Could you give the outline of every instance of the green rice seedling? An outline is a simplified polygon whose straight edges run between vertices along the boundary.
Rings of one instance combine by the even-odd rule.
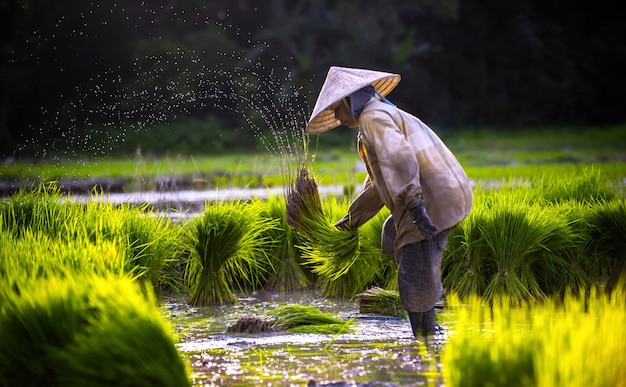
[[[268,237],[275,242],[268,253],[271,263],[271,272],[266,286],[270,289],[289,292],[290,291],[304,289],[310,285],[310,281],[301,264],[300,259],[300,252],[296,246],[300,244],[298,234],[287,224],[286,215],[286,204],[284,198],[280,196],[274,195],[264,201],[260,200],[256,200],[250,205],[254,207],[252,210],[260,217],[276,223],[276,227],[266,229],[266,232]]]
[[[306,238],[313,239],[318,235],[320,228],[331,228],[328,221],[324,215],[320,196],[317,183],[314,177],[310,175],[309,170],[304,166],[299,172],[294,183],[288,188],[286,204],[286,219],[288,224]]]
[[[134,272],[142,280],[150,281],[155,286],[162,289],[180,289],[180,280],[178,275],[172,271],[170,264],[177,260],[183,252],[182,248],[179,227],[164,218],[155,217],[148,211],[147,206],[134,208],[129,205],[114,206],[94,191],[90,201],[85,204],[74,203],[69,196],[64,198],[58,187],[50,184],[31,191],[21,191],[2,204],[3,229],[19,236],[32,230],[37,233],[51,236],[50,244],[76,240],[81,241],[86,238],[97,245],[100,241],[111,241],[125,248],[128,272]]]
[[[273,327],[280,330],[286,330],[303,333],[346,333],[350,331],[351,321],[346,322],[330,313],[321,312],[318,308],[311,306],[295,304],[280,305],[265,314],[274,320]]]
[[[588,254],[586,250],[589,240],[590,226],[588,222],[587,217],[590,211],[595,206],[589,206],[588,204],[573,200],[569,200],[547,206],[553,207],[564,219],[570,229],[577,244],[576,255],[575,262],[586,272],[591,276],[596,264],[592,255]]]
[[[588,290],[592,283],[593,262],[594,258],[588,255],[585,250],[588,239],[589,229],[584,218],[589,209],[586,204],[573,200],[569,200],[545,206],[540,213],[558,223],[545,244],[549,252],[548,259],[540,260],[532,267],[536,275],[541,288],[547,295],[559,294],[563,295],[567,291],[583,291]]]
[[[482,295],[485,291],[490,278],[494,275],[496,269],[492,260],[487,259],[490,255],[480,225],[487,223],[489,218],[489,208],[482,202],[478,200],[474,203],[471,214],[451,231],[442,259],[442,281],[446,291],[458,294],[462,299],[472,295]]]
[[[493,302],[491,308],[481,299],[474,295],[469,297],[462,304],[455,294],[449,294],[448,299],[448,310],[455,315],[456,320],[449,329],[451,333],[441,356],[445,386],[536,386],[537,377],[535,373],[533,361],[533,351],[537,345],[530,333],[524,313],[515,313],[508,302]]]
[[[580,237],[573,232],[567,217],[562,214],[560,207],[537,204],[528,204],[521,195],[504,192],[491,196],[488,201],[478,200],[475,204],[472,213],[452,232],[442,266],[446,288],[462,296],[478,294],[490,299],[506,295],[513,302],[520,302],[534,298],[541,299],[554,292],[561,291],[567,287],[584,287],[588,282],[587,276],[574,261],[581,248]]]
[[[115,240],[124,234],[124,223],[130,213],[136,210],[128,204],[116,205],[110,202],[99,192],[93,191],[90,197],[90,201],[85,205],[85,210],[80,220],[84,232],[90,240],[96,242],[100,240]]]
[[[620,280],[626,276],[626,199],[616,199],[598,204],[590,208],[585,219],[589,227],[589,238],[586,250],[589,254],[597,257],[597,267],[596,271],[608,279],[606,285],[609,292],[616,288]]]
[[[245,292],[248,287],[265,283],[267,266],[270,262],[267,254],[274,242],[265,234],[268,228],[275,227],[275,222],[255,216],[244,201],[226,201],[208,205],[202,215],[189,222],[188,237],[190,245],[190,256],[186,259],[184,280],[186,285],[190,288],[189,301],[192,305],[224,304],[238,302],[233,290]]]
[[[129,204],[115,205],[109,202],[100,191],[94,190],[91,194],[88,202],[82,206],[82,210],[74,216],[70,228],[75,230],[74,234],[83,234],[96,243],[101,240],[112,240],[119,241],[124,248],[126,260],[126,271],[135,273],[139,280],[151,283],[157,291],[167,292],[171,291],[178,292],[182,287],[181,271],[178,266],[182,255],[186,253],[184,245],[182,241],[183,229],[181,225],[173,223],[170,219],[154,213],[147,204],[133,206]],[[68,201],[67,206],[79,206]]]
[[[540,261],[540,265],[533,268],[537,273],[542,288],[546,294],[563,294],[567,291],[581,292],[589,290],[593,282],[594,273],[597,273],[597,258],[593,255],[589,255],[586,250],[589,238],[589,224],[584,220],[589,208],[587,204],[573,200],[548,205],[544,211],[545,215],[561,222],[567,228],[557,227],[550,240],[546,244],[551,251],[558,259],[554,260]],[[541,275],[544,271],[550,272],[550,276]],[[561,263],[561,267],[552,264]]]
[[[538,219],[530,221],[540,224],[546,235],[539,243],[541,248],[537,254],[537,258],[533,263],[531,268],[542,291],[547,295],[563,294],[566,290],[586,290],[590,285],[590,280],[588,275],[581,265],[580,260],[584,244],[584,239],[577,230],[578,219],[571,219],[572,213],[577,213],[579,208],[577,202],[563,202],[556,205],[543,206],[532,212]]]
[[[376,287],[372,287],[363,292],[356,295],[357,303],[360,313],[369,314],[375,314],[385,316],[391,316],[403,318],[407,318],[407,313],[402,307],[400,301],[399,292],[396,290],[389,290]]]
[[[126,259],[128,270],[136,273],[139,280],[148,282],[154,285],[156,290],[162,292],[180,292],[182,288],[181,270],[177,266],[181,258],[186,252],[183,240],[183,227],[172,222],[171,219],[153,214],[146,208],[139,208],[135,209],[126,209],[122,215],[123,219],[120,237],[124,242]]]
[[[43,280],[54,278],[72,278],[85,275],[90,275],[124,277],[130,277],[125,268],[125,261],[123,251],[119,243],[112,241],[102,241],[94,243],[84,238],[69,240],[58,240],[43,233],[30,230],[25,230],[19,237],[7,232],[0,232],[0,298],[0,303],[14,295],[18,295],[28,292]]]
[[[363,270],[368,270],[372,277],[360,286],[361,290],[373,286],[396,290],[398,289],[397,265],[394,257],[383,254],[381,243],[383,225],[390,213],[388,209],[385,207],[359,229],[360,245],[359,260],[354,264],[362,267]],[[330,199],[333,204],[327,207],[337,210],[341,210],[343,215],[346,210],[344,206],[336,204],[335,199]],[[337,216],[334,212],[329,214],[334,218]],[[354,295],[360,290],[355,289]]]
[[[350,292],[334,291],[329,287],[337,285],[336,280],[348,272],[358,257],[359,245],[359,238],[358,231],[338,230],[324,213],[316,181],[309,173],[305,166],[300,171],[295,183],[289,190],[287,200],[287,223],[291,226],[303,237],[301,249],[304,263],[313,267],[312,271],[326,280],[324,294],[326,296],[352,296]]]
[[[594,204],[614,199],[616,196],[616,191],[611,186],[608,179],[603,175],[601,170],[593,167],[586,167],[579,171],[562,174],[553,174],[534,179],[532,185],[540,190],[542,197],[549,202],[553,203],[572,200],[578,201],[583,203]]]
[[[391,258],[383,255],[380,246],[380,234],[385,217],[382,212],[355,231],[338,230],[330,223],[346,213],[346,205],[338,203],[336,198],[331,197],[324,202],[328,210],[326,221],[329,226],[328,231],[320,232],[315,240],[304,239],[301,246],[304,265],[312,266],[312,271],[324,280],[322,294],[327,297],[350,298],[372,286],[386,282],[392,282],[388,277],[394,273],[389,263]]]
[[[325,239],[313,243],[306,239],[302,245],[302,255],[304,263],[313,267],[313,272],[317,274],[324,280],[322,294],[327,297],[350,298],[372,286],[382,284],[393,283],[393,275],[397,273],[392,258],[383,255],[380,246],[380,236],[383,222],[388,214],[381,212],[353,233],[359,239],[355,241],[348,241],[346,246],[332,243],[332,239]],[[325,207],[328,210],[326,216],[329,223],[341,217],[346,211],[346,204],[339,204],[336,198],[332,197],[324,201]],[[352,251],[352,246],[357,246],[356,250]]]
[[[327,213],[324,212],[315,179],[310,176],[307,169],[303,167],[300,171],[295,183],[289,192],[287,202],[287,221],[303,237],[301,245],[303,263],[312,268],[313,273],[319,276],[323,282],[322,295],[329,297],[349,298],[373,285],[381,282],[394,284],[395,273],[393,260],[383,255],[380,246],[381,226],[388,215],[387,211],[382,211],[359,229],[354,231],[340,230],[334,226],[334,222],[346,213],[347,205],[338,203],[337,199],[332,197],[324,201]]]
[[[519,302],[534,298],[545,298],[547,289],[542,289],[540,283],[552,284],[559,281],[564,272],[571,272],[570,264],[558,253],[575,247],[570,231],[566,223],[557,213],[546,208],[505,201],[502,206],[491,210],[491,219],[479,227],[490,253],[489,259],[493,261],[496,270],[488,282],[484,295],[488,300],[503,295],[510,297],[512,302]]]
[[[64,236],[73,237],[72,223],[80,214],[80,207],[65,205],[62,199],[60,189],[53,183],[48,184],[41,184],[38,188],[22,189],[0,204],[0,215],[3,219],[4,229],[18,235],[27,229],[34,229],[52,236]]]
[[[161,315],[153,298],[146,299],[146,294],[151,294],[149,290],[142,291],[136,283],[127,278],[119,278],[107,276],[85,275],[62,279],[56,277],[39,281],[26,292],[3,300],[0,312],[0,385],[10,386],[25,385],[107,386],[114,385],[155,386],[190,386],[189,368],[177,352],[171,328]]]
[[[506,299],[492,303],[491,307],[477,297],[472,297],[467,303],[461,303],[455,295],[448,298],[448,311],[457,317],[450,328],[451,335],[441,355],[445,386],[505,386],[614,386],[623,385],[626,362],[626,300],[623,293],[615,294],[611,297],[593,287],[589,293],[566,293],[564,297],[553,296],[540,303],[530,303],[513,308]]]

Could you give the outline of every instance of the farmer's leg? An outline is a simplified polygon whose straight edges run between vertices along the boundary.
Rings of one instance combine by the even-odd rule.
[[[431,239],[405,246],[401,250],[398,257],[398,278],[400,299],[403,307],[408,313],[416,337],[420,334],[426,335],[434,333],[435,326],[434,305],[444,292],[441,280],[441,266],[442,254],[447,242],[450,230],[444,230],[436,235]]]

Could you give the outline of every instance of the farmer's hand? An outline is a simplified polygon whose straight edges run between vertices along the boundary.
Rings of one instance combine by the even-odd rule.
[[[334,225],[338,230],[345,231],[353,231],[349,225],[348,219],[346,218],[343,219],[335,223]]]
[[[438,230],[436,226],[432,222],[426,211],[425,205],[423,199],[418,199],[417,204],[410,209],[413,221],[423,236],[428,240],[434,236]]]

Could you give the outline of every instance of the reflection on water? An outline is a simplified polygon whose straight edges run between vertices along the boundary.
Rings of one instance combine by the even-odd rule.
[[[194,385],[261,385],[362,386],[366,385],[389,386],[443,386],[438,356],[446,337],[445,330],[435,338],[434,342],[428,344],[414,339],[408,322],[399,318],[364,315],[359,314],[355,303],[348,301],[326,300],[309,293],[274,294],[260,291],[234,305],[202,308],[193,308],[183,303],[170,303],[166,307],[180,336],[178,348],[191,364]],[[283,332],[255,334],[226,333],[226,328],[234,323],[241,316],[260,315],[282,303],[296,303],[316,306],[322,311],[335,313],[347,320],[354,317],[355,325],[352,332],[338,335],[308,334]]]
[[[148,204],[156,210],[165,212],[173,217],[182,216],[189,216],[194,213],[203,211],[206,203],[227,200],[241,200],[246,201],[254,198],[263,199],[273,196],[280,196],[285,194],[283,187],[271,188],[238,188],[233,187],[224,189],[201,190],[157,191],[141,191],[125,193],[107,193],[99,195],[80,195],[74,194],[69,197],[73,201],[84,202],[98,200],[109,202],[116,205],[125,204],[133,204],[137,205]],[[343,186],[318,186],[321,197],[343,195]]]

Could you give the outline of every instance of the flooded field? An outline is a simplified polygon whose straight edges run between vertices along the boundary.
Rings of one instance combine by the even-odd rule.
[[[273,385],[278,386],[443,386],[439,361],[439,353],[445,341],[445,329],[428,343],[414,339],[408,321],[399,318],[359,314],[355,302],[322,299],[309,292],[283,294],[267,292],[259,292],[240,300],[239,304],[217,307],[193,308],[183,303],[168,303],[164,309],[169,314],[180,337],[178,348],[188,360],[192,368],[193,386]],[[321,311],[335,313],[347,321],[352,319],[355,323],[352,332],[337,335],[281,332],[251,334],[227,333],[227,329],[241,316],[258,316],[279,305],[287,303],[317,306]]]
[[[284,189],[280,187],[274,188],[241,188],[229,187],[229,188],[205,190],[152,191],[118,192],[105,193],[95,197],[90,194],[74,194],[69,196],[71,200],[82,202],[101,200],[117,205],[124,204],[131,204],[135,205],[148,204],[157,211],[162,211],[164,215],[174,218],[181,217],[187,217],[204,211],[206,203],[229,200],[241,200],[246,201],[253,198],[266,199],[271,196],[279,196],[284,194]],[[343,186],[319,186],[319,191],[321,197],[343,195]]]

